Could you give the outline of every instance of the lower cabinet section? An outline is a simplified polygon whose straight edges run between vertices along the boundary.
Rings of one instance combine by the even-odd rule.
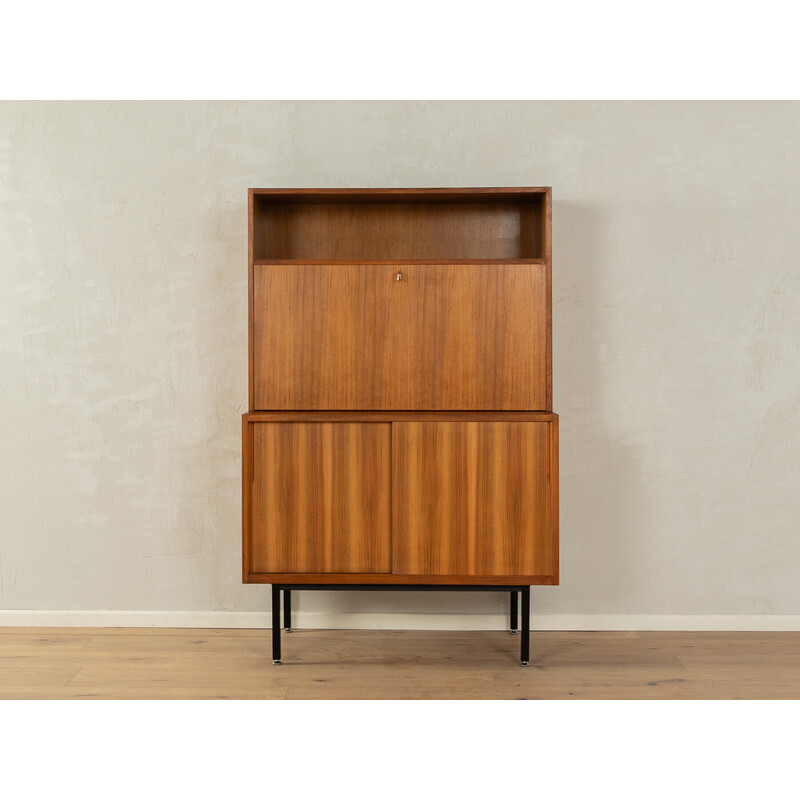
[[[258,412],[244,415],[243,437],[244,505],[244,581],[251,582],[296,582],[434,583],[492,583],[514,578],[516,583],[558,583],[557,415],[547,413],[511,412],[505,414],[357,412]]]

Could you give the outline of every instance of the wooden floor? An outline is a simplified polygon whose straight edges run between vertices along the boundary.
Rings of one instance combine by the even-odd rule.
[[[800,633],[616,632],[531,632],[531,666],[519,666],[519,638],[506,632],[372,631],[296,631],[282,636],[283,665],[272,666],[270,633],[259,630],[104,628],[0,628],[0,699],[104,698],[109,699],[612,699],[800,699]]]

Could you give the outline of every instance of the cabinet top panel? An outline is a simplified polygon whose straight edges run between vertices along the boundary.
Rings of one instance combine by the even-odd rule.
[[[523,201],[540,197],[550,192],[550,187],[452,187],[448,188],[252,188],[248,191],[262,200],[289,203],[382,202],[404,202],[469,201],[473,199],[487,202],[493,199],[509,201]]]

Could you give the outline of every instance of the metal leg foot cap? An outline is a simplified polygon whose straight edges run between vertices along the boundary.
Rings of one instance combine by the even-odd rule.
[[[272,663],[274,665],[281,665],[282,662],[279,660],[273,660]]]
[[[527,661],[521,661],[521,666],[525,667],[529,666],[529,662]]]
[[[514,635],[518,634],[518,630],[516,629],[511,629],[510,633],[513,635]]]
[[[292,629],[287,627],[287,628],[284,629],[285,634],[286,633],[288,633],[292,632]]]

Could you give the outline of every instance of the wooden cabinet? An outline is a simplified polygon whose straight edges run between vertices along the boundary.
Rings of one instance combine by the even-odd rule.
[[[558,419],[552,410],[550,188],[326,190],[250,189],[249,201],[249,410],[243,421],[244,581],[252,583],[319,585],[384,585],[525,586],[558,583]]]

